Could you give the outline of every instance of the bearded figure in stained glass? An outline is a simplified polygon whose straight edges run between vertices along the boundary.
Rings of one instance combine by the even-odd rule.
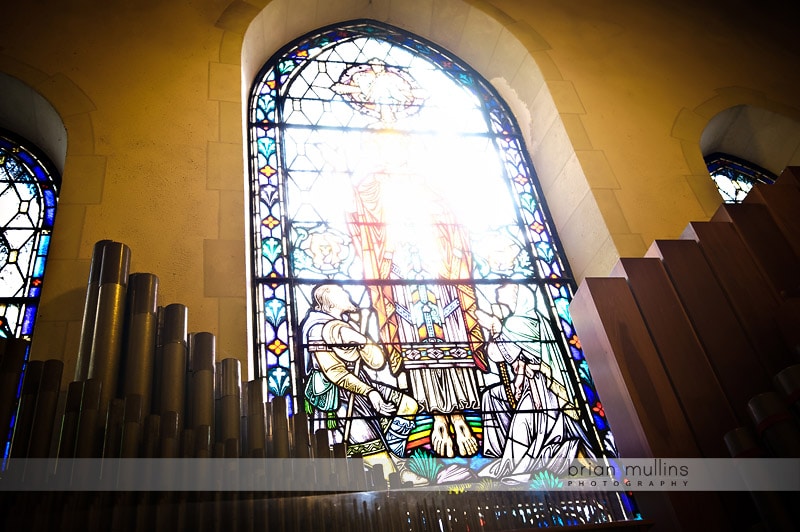
[[[491,313],[478,310],[480,320],[489,333],[488,356],[499,368],[501,382],[486,389],[482,397],[482,410],[484,430],[483,456],[498,459],[483,470],[482,475],[527,482],[534,473],[545,469],[557,474],[562,473],[572,459],[594,456],[589,438],[580,423],[577,408],[571,402],[574,397],[550,323],[542,310],[543,304],[536,292],[527,286],[508,283],[496,288],[496,301]]]
[[[301,325],[306,353],[306,375],[305,396],[306,410],[312,417],[314,430],[331,428],[334,443],[345,442],[349,455],[361,455],[369,465],[382,464],[387,474],[395,470],[397,459],[404,456],[407,439],[413,427],[417,404],[413,399],[388,383],[377,381],[368,370],[379,370],[387,365],[383,349],[366,335],[367,310],[356,307],[347,291],[337,284],[319,284],[312,292],[313,305]]]

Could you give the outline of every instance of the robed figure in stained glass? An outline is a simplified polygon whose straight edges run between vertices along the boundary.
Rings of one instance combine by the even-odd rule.
[[[475,313],[477,307],[474,288],[470,283],[471,265],[468,237],[444,205],[416,176],[399,173],[374,173],[356,187],[356,211],[350,215],[350,229],[361,253],[366,278],[394,281],[370,287],[371,298],[379,319],[381,340],[387,345],[393,371],[406,370],[415,399],[434,419],[431,437],[431,447],[440,457],[471,456],[478,451],[478,443],[463,415],[464,410],[478,408],[479,398],[476,369],[485,369],[480,330]]]
[[[485,370],[481,331],[476,318],[476,296],[472,282],[472,260],[468,235],[446,204],[418,174],[394,166],[384,170],[372,171],[354,186],[353,211],[348,214],[348,228],[361,258],[365,280],[391,281],[370,286],[370,296],[378,317],[381,339],[388,348],[392,372],[406,371],[414,397],[425,411],[433,416],[431,447],[440,457],[473,456],[480,447],[462,412],[479,407],[479,395],[476,369]],[[412,78],[401,70],[386,67],[372,59],[369,70],[359,66],[345,72],[333,90],[347,97],[360,112],[379,118],[381,127],[391,127],[401,116],[415,112],[414,103],[420,100]],[[390,143],[398,139],[396,134],[377,133],[376,143]]]
[[[486,389],[482,397],[482,412],[484,428],[483,452],[486,457],[499,458],[482,473],[492,477],[529,481],[532,474],[543,469],[559,474],[564,472],[572,460],[581,457],[593,457],[592,445],[579,421],[560,362],[561,358],[549,321],[540,311],[541,305],[534,290],[528,286],[508,283],[496,288],[496,302],[491,313],[478,310],[480,321],[488,331],[489,358],[498,365],[501,382]]]

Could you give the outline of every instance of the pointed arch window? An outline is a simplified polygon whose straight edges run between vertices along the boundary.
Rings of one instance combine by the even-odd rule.
[[[533,481],[542,464],[534,446],[548,447],[558,456],[615,456],[614,442],[567,308],[575,287],[514,117],[491,85],[456,57],[415,36],[375,21],[359,21],[310,33],[276,53],[261,71],[251,91],[249,132],[255,364],[257,375],[267,379],[270,396],[286,396],[290,411],[307,413],[312,429],[329,428],[334,442],[347,442],[348,452],[382,464],[391,471],[403,459],[414,482],[440,482],[449,475],[483,474],[495,478],[520,474]],[[549,435],[513,442],[514,416],[523,422],[545,423]],[[426,457],[443,460],[439,469],[424,466]]]
[[[60,177],[51,163],[30,143],[8,132],[0,130],[0,232],[0,328],[0,337],[31,339],[41,291],[45,267],[56,210]]]
[[[709,170],[710,175],[725,203],[741,203],[756,183],[773,184],[777,178],[773,173],[753,163],[726,153],[716,152],[708,155],[704,159]]]

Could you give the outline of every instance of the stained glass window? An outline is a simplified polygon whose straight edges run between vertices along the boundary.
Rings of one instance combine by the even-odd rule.
[[[45,266],[55,215],[59,182],[58,174],[44,156],[29,144],[13,135],[0,130],[0,236],[0,337],[31,338],[41,290]]]
[[[292,412],[307,412],[311,429],[329,428],[334,442],[345,442],[349,453],[406,474],[415,485],[473,478],[535,482],[552,458],[616,456],[613,439],[568,310],[575,285],[565,261],[516,121],[493,87],[460,60],[425,41],[386,25],[367,21],[321,30],[283,48],[265,65],[251,91],[249,139],[251,172],[254,324],[257,374],[267,379],[270,396],[285,396]]]
[[[705,161],[712,179],[713,179],[722,198],[725,203],[741,203],[754,185],[757,183],[772,184],[777,177],[770,172],[752,163],[726,153],[716,152],[705,157]]]

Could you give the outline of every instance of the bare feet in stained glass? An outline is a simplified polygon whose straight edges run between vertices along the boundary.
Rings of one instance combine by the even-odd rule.
[[[451,418],[456,438],[456,442],[458,449],[459,455],[465,457],[471,456],[477,453],[478,449],[478,443],[462,414],[452,414]]]
[[[434,421],[431,433],[431,442],[434,452],[440,456],[451,458],[454,457],[453,443],[449,434],[447,417],[443,415],[434,415],[433,418]]]

